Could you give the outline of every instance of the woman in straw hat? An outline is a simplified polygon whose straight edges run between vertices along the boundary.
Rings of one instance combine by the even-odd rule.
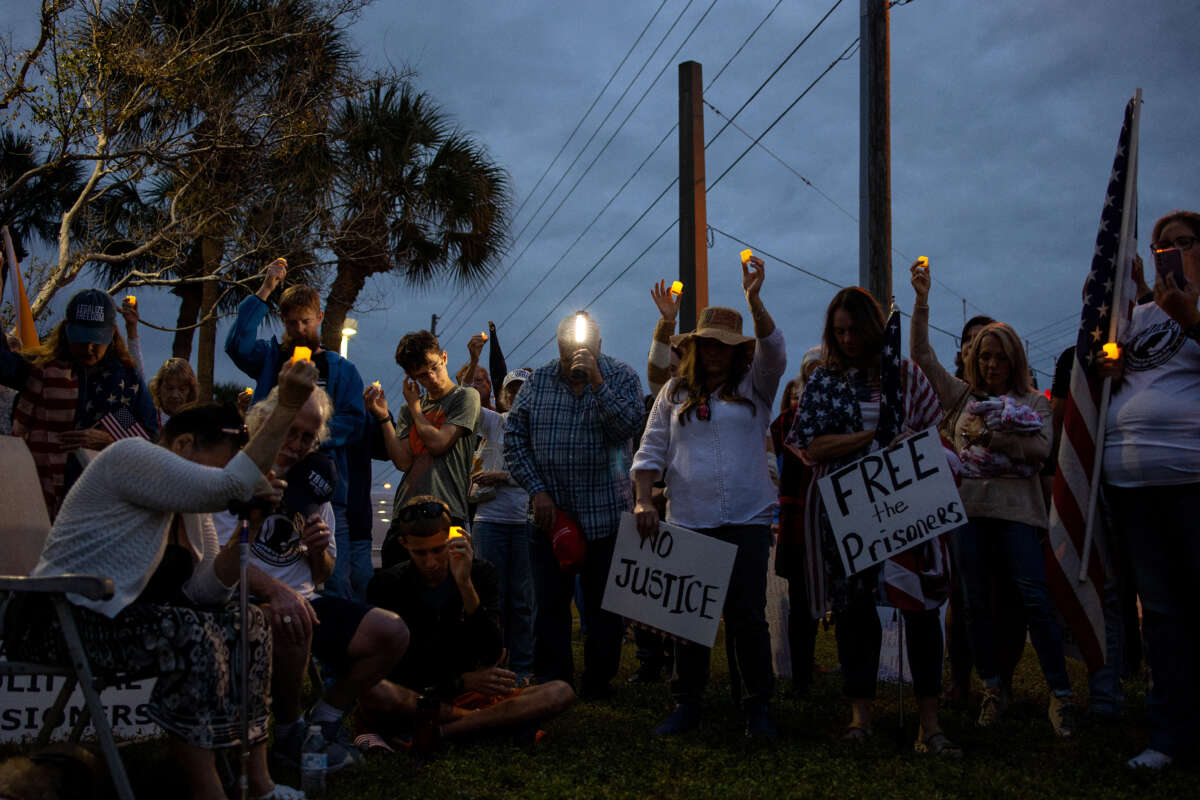
[[[752,256],[742,267],[742,284],[754,324],[754,338],[742,334],[742,316],[732,308],[711,306],[702,310],[695,331],[671,338],[682,353],[679,374],[664,387],[653,404],[632,470],[636,488],[635,515],[643,537],[656,532],[660,518],[651,499],[652,484],[661,474],[666,482],[667,521],[727,541],[738,547],[723,610],[728,648],[740,669],[736,694],[741,698],[747,719],[747,735],[776,738],[767,709],[774,687],[768,627],[765,615],[765,589],[772,515],[777,499],[765,456],[765,442],[774,397],[786,365],[785,341],[759,298],[764,276],[764,261]],[[710,649],[683,641],[676,644],[671,693],[678,706],[655,733],[672,736],[696,727],[700,721],[700,706],[709,672]]]

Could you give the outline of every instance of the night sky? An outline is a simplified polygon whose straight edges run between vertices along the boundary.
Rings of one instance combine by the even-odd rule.
[[[511,251],[498,270],[507,277],[465,303],[472,290],[411,291],[392,279],[373,280],[360,298],[359,331],[350,349],[366,383],[380,378],[400,403],[393,349],[403,333],[425,327],[435,312],[452,371],[466,359],[466,340],[495,319],[511,366],[543,364],[555,355],[548,341],[562,316],[587,305],[599,322],[605,350],[643,372],[656,313],[648,288],[678,272],[677,192],[673,188],[651,205],[677,175],[677,63],[702,62],[708,102],[730,117],[834,5],[828,0],[646,0],[642,2],[390,2],[375,3],[350,30],[368,68],[411,68],[417,82],[510,173],[515,196]],[[1044,389],[1056,355],[1071,342],[1125,102],[1143,88],[1139,181],[1142,258],[1154,219],[1175,208],[1200,208],[1199,105],[1194,86],[1200,67],[1195,3],[1178,0],[1150,2],[1039,0],[914,0],[891,10],[892,199],[896,301],[911,310],[908,264],[919,255],[929,256],[935,283],[930,299],[933,325],[958,332],[966,314],[986,313],[1009,323],[1031,343],[1030,355]],[[752,140],[732,126],[710,142],[726,120],[706,109],[708,224],[751,243],[767,261],[765,304],[786,333],[794,373],[804,350],[817,342],[833,286],[776,260],[780,259],[843,286],[858,283],[859,63],[854,48],[762,140],[772,154],[756,147],[715,183]],[[859,1],[844,0],[735,120],[753,138],[763,132],[859,35]],[[743,309],[736,242],[716,232],[709,253],[710,301]],[[35,36],[36,3],[6,1],[6,30],[27,48]],[[146,292],[141,312],[156,322],[174,320],[176,304]],[[145,331],[146,362],[157,363],[168,354],[169,335]],[[539,186],[538,181],[628,52],[627,59]],[[932,340],[945,364],[953,358],[954,340],[938,334]],[[216,377],[244,382],[230,362],[221,359]],[[579,241],[574,241],[620,189],[619,195]],[[731,57],[770,11],[772,15],[731,62]]]

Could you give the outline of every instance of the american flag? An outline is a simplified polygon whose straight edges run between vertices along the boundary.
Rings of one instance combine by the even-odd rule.
[[[1100,551],[1104,543],[1096,525],[1085,572],[1082,568],[1085,536],[1093,493],[1102,444],[1108,394],[1093,367],[1108,338],[1114,312],[1128,320],[1134,294],[1130,278],[1130,264],[1136,251],[1136,134],[1140,91],[1127,105],[1102,212],[1091,267],[1085,283],[1085,295],[1077,337],[1052,498],[1046,564],[1051,593],[1089,669],[1098,670],[1105,662],[1105,637],[1102,601],[1105,574]],[[1127,241],[1122,242],[1122,231],[1127,231]]]
[[[151,436],[136,419],[127,407],[122,406],[115,411],[105,415],[97,424],[115,440],[134,437],[139,437],[149,440]]]

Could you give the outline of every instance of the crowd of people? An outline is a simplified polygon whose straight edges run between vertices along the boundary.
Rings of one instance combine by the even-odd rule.
[[[939,722],[939,700],[967,697],[973,669],[982,685],[977,725],[994,725],[1011,703],[1013,673],[1028,634],[1047,685],[1048,720],[1055,734],[1072,737],[1084,720],[1067,669],[1064,629],[1047,581],[1048,484],[1063,437],[1060,412],[1069,375],[1039,393],[1017,330],[981,316],[965,325],[953,372],[943,367],[929,343],[930,265],[913,263],[909,359],[900,358],[880,303],[860,287],[837,292],[771,419],[789,364],[784,336],[763,303],[765,263],[746,253],[741,272],[751,331],[737,309],[713,305],[700,311],[695,330],[674,333],[680,297],[661,282],[650,291],[660,316],[650,339],[645,395],[636,370],[603,351],[598,321],[581,311],[557,327],[558,357],[539,367],[507,368],[494,325],[468,343],[468,361],[451,377],[447,353],[431,331],[409,332],[395,347],[404,404],[394,409],[380,383],[365,384],[353,362],[321,347],[322,299],[314,287],[286,284],[286,262],[268,264],[260,290],[243,300],[224,346],[229,358],[255,382],[239,408],[199,402],[195,371],[174,357],[148,376],[140,351],[137,305],[89,288],[71,297],[62,320],[37,349],[0,341],[0,382],[15,391],[5,421],[29,446],[53,526],[33,574],[98,573],[112,578],[116,593],[105,601],[71,597],[85,647],[96,671],[158,675],[147,713],[166,732],[196,798],[225,797],[213,751],[239,743],[242,707],[250,714],[250,792],[266,799],[304,796],[272,780],[272,763],[296,767],[309,725],[322,727],[330,771],[352,767],[370,752],[437,747],[441,740],[498,731],[535,743],[545,722],[579,701],[602,701],[613,693],[629,622],[601,606],[622,517],[631,513],[640,537],[655,536],[662,521],[728,542],[737,549],[722,612],[732,694],[751,738],[776,740],[770,705],[777,688],[767,616],[768,570],[786,580],[791,609],[786,631],[795,696],[810,691],[819,623],[832,620],[849,719],[839,737],[850,748],[870,738],[883,632],[877,607],[891,604],[901,618],[920,723],[914,750],[943,758],[963,755]],[[1156,770],[1194,754],[1200,614],[1191,584],[1200,574],[1200,406],[1200,214],[1180,211],[1157,221],[1150,247],[1179,256],[1183,279],[1161,272],[1151,290],[1135,267],[1142,296],[1114,357],[1096,348],[1085,361],[1111,382],[1100,509],[1110,579],[1105,582],[1106,665],[1090,675],[1087,712],[1100,719],[1120,719],[1131,652],[1144,652],[1149,669],[1149,747],[1128,764]],[[935,427],[957,476],[966,522],[911,551],[920,589],[902,596],[889,590],[889,561],[847,575],[817,483],[840,466]],[[676,737],[703,725],[711,649],[637,627],[638,682],[657,682],[666,669],[674,708],[652,733]],[[4,629],[8,656],[67,660],[52,607],[29,600],[9,604]],[[403,473],[377,566],[372,561],[371,461],[389,462]],[[253,601],[244,620],[232,600],[238,580],[237,532],[246,525],[252,541],[247,583]],[[573,601],[586,631],[579,677],[572,649]],[[240,697],[240,629],[248,629],[249,697]],[[258,337],[273,305],[284,330],[283,339]],[[316,703],[303,709],[304,681],[319,664]],[[949,652],[951,682],[943,688],[943,654]]]

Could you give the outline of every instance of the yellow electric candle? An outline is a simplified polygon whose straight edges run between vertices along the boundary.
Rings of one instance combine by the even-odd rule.
[[[136,296],[132,295],[126,295],[125,300],[129,305],[135,308],[137,307],[137,300]]]
[[[459,526],[451,526],[449,535],[448,539],[452,540],[458,538],[463,538],[464,536],[463,528]]]
[[[488,334],[485,332],[480,331],[480,336],[485,343],[488,339]]]
[[[1117,359],[1120,355],[1120,349],[1117,343],[1113,342],[1110,342],[1103,345],[1102,350],[1105,356],[1110,359]]]
[[[249,387],[247,387],[243,390],[243,394],[250,395],[254,394],[253,393],[253,388]]]
[[[671,286],[669,291],[672,296],[677,297],[681,295],[684,287],[682,281],[674,281]]]
[[[381,389],[381,382],[377,380],[375,381],[374,381],[372,385],[377,389]]]
[[[928,269],[929,265],[929,261],[928,257],[922,256],[917,258],[918,266],[921,268]]]
[[[303,346],[296,346],[293,351],[293,355],[291,360],[293,364],[299,361],[306,361],[311,360],[312,351],[311,348]]]
[[[741,261],[743,265],[747,264],[750,259],[753,255],[752,249],[745,249],[740,252]]]

